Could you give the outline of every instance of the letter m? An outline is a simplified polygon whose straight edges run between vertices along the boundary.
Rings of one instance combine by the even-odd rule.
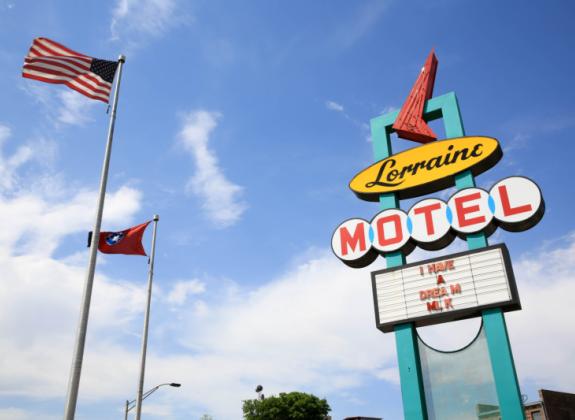
[[[351,252],[357,251],[355,250],[359,243],[359,247],[360,251],[365,251],[366,247],[365,229],[364,228],[363,223],[359,222],[356,225],[353,235],[352,236],[346,226],[339,228],[341,248],[341,252],[343,256],[347,255],[349,251],[348,248],[351,248]]]
[[[451,293],[452,294],[461,294],[461,285],[458,283],[450,285]]]

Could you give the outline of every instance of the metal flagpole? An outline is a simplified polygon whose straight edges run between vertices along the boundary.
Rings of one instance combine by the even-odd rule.
[[[145,315],[142,343],[141,358],[141,363],[138,387],[136,402],[136,420],[141,420],[141,411],[145,370],[147,346],[148,331],[149,323],[151,300],[153,276],[154,269],[155,249],[157,226],[159,219],[159,215],[154,215],[153,222],[154,220],[154,226],[153,230],[151,251],[149,264],[148,275],[147,298],[147,303]]]
[[[118,59],[118,75],[114,92],[114,98],[110,116],[107,140],[103,165],[100,182],[96,219],[91,243],[88,270],[83,293],[80,318],[78,326],[66,401],[64,420],[74,420],[83,359],[91,297],[97,256],[97,252],[105,197],[112,144],[121,78],[122,70],[125,59],[125,55],[120,55]]]

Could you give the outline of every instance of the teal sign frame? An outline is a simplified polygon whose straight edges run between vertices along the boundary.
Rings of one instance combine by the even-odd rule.
[[[504,420],[525,420],[520,390],[504,316],[500,308],[486,310],[482,312],[483,327],[485,332],[501,415]],[[416,330],[413,324],[407,323],[394,327],[405,420],[428,420]],[[441,96],[429,99],[425,104],[423,116],[426,122],[443,118],[444,127],[446,138],[463,137],[465,133],[457,98],[454,91]],[[376,117],[371,120],[371,131],[375,162],[384,159],[392,155],[391,135],[393,131],[392,126],[398,116],[399,110]],[[467,170],[455,176],[457,190],[476,186],[471,172]],[[379,202],[382,210],[400,207],[396,193],[380,194]],[[470,250],[486,247],[488,243],[484,233],[467,235],[467,243]],[[385,255],[387,267],[403,266],[406,262],[405,256],[400,251]]]

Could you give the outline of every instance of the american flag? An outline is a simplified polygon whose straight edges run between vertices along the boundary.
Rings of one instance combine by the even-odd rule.
[[[90,98],[108,103],[112,85],[118,62],[103,60],[84,55],[71,50],[58,43],[46,38],[35,38],[25,60],[22,73],[23,77],[56,84],[64,84]]]

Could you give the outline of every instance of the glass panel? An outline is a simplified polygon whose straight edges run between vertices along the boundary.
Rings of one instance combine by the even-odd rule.
[[[536,411],[531,413],[532,420],[542,420],[542,416],[540,411]]]
[[[428,415],[429,420],[500,420],[497,395],[484,331],[482,326],[480,332],[472,343],[460,350],[453,352],[443,352],[430,348],[418,337],[418,342]]]

